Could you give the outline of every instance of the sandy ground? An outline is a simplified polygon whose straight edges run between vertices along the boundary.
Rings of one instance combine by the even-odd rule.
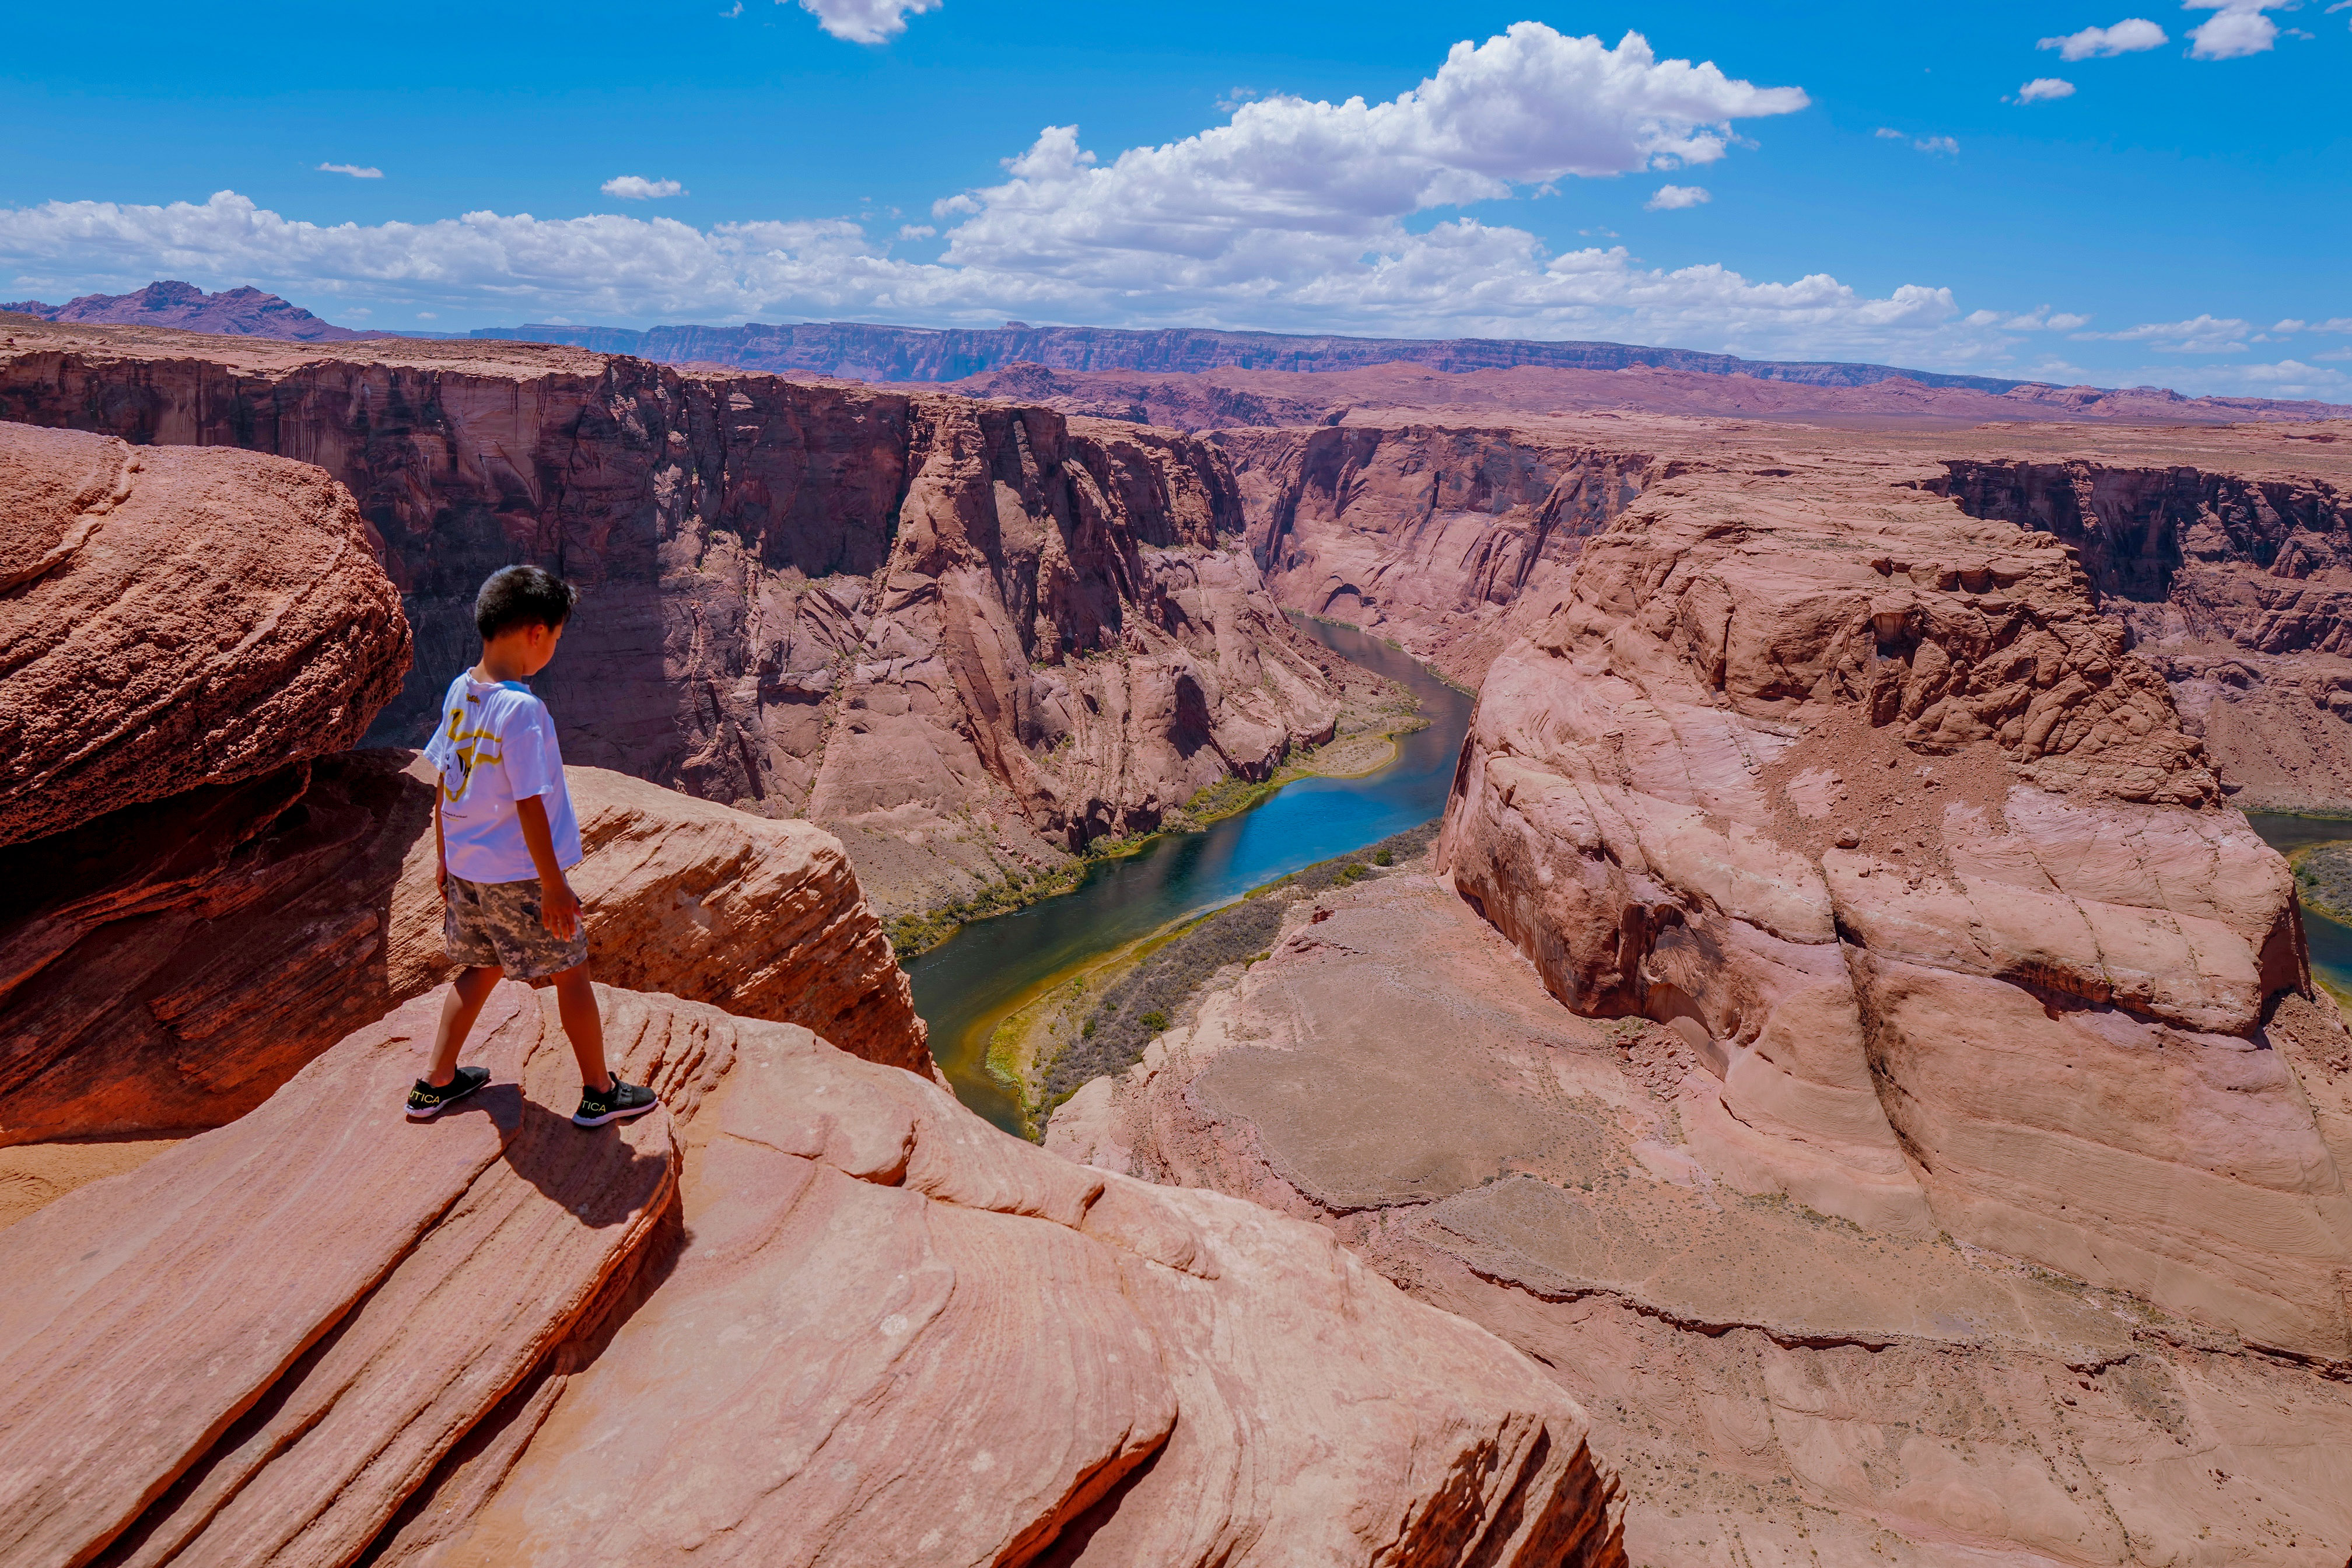
[[[84,1141],[31,1144],[0,1149],[0,1228],[7,1227],[74,1190],[91,1182],[131,1172],[176,1144],[178,1137],[142,1140]]]

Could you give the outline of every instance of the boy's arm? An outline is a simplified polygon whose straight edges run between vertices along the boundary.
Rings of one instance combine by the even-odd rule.
[[[570,940],[578,929],[579,904],[557,864],[549,821],[541,795],[519,798],[515,803],[520,829],[542,889],[541,921],[548,931],[559,939]]]
[[[436,776],[434,782],[434,824],[436,842],[436,889],[446,900],[446,847],[442,819],[442,798],[440,783]]]

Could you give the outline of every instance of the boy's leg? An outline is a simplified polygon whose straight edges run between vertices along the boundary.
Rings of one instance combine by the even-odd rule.
[[[459,1053],[482,1006],[500,978],[500,970],[495,966],[470,966],[461,970],[449,989],[437,1027],[432,1058],[425,1080],[436,1088],[446,1088],[452,1082]]]
[[[588,964],[584,962],[556,975],[552,981],[562,1026],[574,1052],[584,1088],[601,1092],[611,1090],[613,1083],[605,1064],[601,1018],[590,979]]]

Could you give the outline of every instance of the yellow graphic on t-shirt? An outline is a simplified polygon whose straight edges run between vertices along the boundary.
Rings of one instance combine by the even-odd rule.
[[[488,728],[467,730],[462,706],[449,710],[447,738],[455,749],[455,759],[461,780],[454,792],[446,784],[446,768],[441,773],[444,800],[452,805],[461,800],[469,787],[471,773],[478,764],[499,765],[503,762],[502,740]],[[467,692],[465,701],[478,704],[483,700]]]

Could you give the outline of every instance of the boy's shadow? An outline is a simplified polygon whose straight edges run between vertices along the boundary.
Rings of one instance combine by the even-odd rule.
[[[600,1229],[623,1223],[651,1202],[667,1177],[668,1139],[637,1140],[653,1145],[645,1152],[633,1146],[630,1128],[646,1128],[667,1113],[661,1109],[632,1121],[583,1130],[568,1118],[526,1097],[517,1082],[493,1082],[438,1120],[446,1121],[463,1115],[488,1116],[505,1135],[502,1157],[514,1172],[590,1228]]]

